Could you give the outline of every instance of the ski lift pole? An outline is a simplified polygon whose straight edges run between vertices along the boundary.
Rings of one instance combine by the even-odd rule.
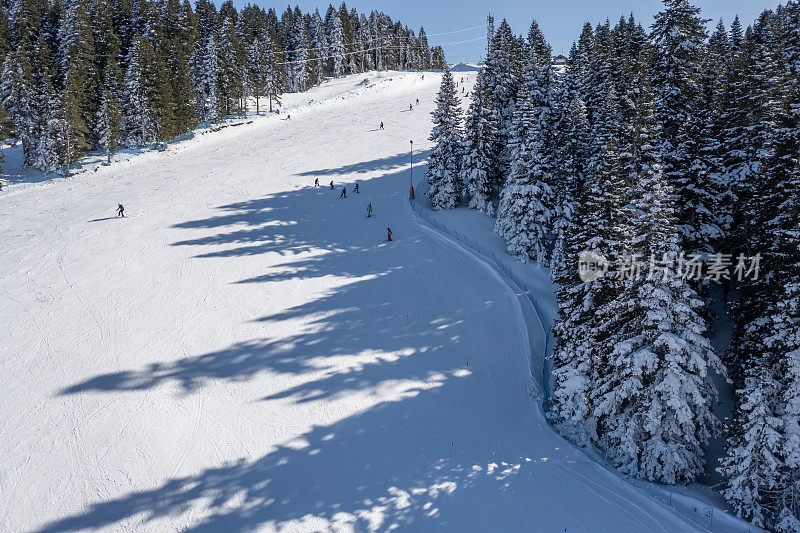
[[[410,199],[411,201],[415,200],[415,197],[413,185],[413,140],[410,140]]]

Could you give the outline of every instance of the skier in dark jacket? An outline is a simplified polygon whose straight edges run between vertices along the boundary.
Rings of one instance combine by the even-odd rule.
[[[391,242],[392,240],[392,232],[390,228],[388,226],[387,229],[388,236],[387,240]]]
[[[347,198],[346,193],[346,187],[343,187],[342,192],[340,194],[340,198]]]
[[[419,105],[419,100],[417,97],[416,101],[416,105]]]
[[[125,217],[124,212],[124,208],[122,204],[118,204],[118,210],[117,208],[118,217]]]
[[[356,183],[354,188],[354,192],[357,193],[359,193],[359,185],[360,184]]]
[[[372,205],[370,202],[367,207],[367,218],[371,218],[373,210]]]
[[[315,180],[314,187],[318,187],[320,186],[319,181],[318,177],[317,179],[316,177]]]
[[[334,186],[333,179],[330,183],[330,189],[333,190],[334,190]]]
[[[378,129],[383,130],[384,130],[384,126],[383,122],[380,122],[380,128]]]

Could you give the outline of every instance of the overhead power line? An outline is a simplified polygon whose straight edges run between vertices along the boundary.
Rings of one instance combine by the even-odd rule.
[[[298,60],[279,62],[275,65],[282,65],[303,63],[311,61],[324,60],[329,59],[378,50],[392,50],[415,49],[422,49],[427,47],[415,45],[408,46],[392,45],[388,45],[384,46],[380,45],[370,48],[364,49],[332,55],[320,57],[307,58]],[[439,44],[435,46],[443,46],[458,45],[487,39],[487,37],[484,36],[472,39]],[[297,49],[289,52],[301,51],[305,49]]]

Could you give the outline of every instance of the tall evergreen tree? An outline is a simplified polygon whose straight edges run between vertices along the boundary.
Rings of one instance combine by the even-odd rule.
[[[96,72],[91,23],[88,16],[88,7],[85,0],[69,0],[65,8],[59,31],[60,69],[63,74],[63,78],[60,83],[61,91],[61,105],[64,121],[64,137],[63,158],[66,165],[74,162],[86,152],[92,145],[91,133],[94,125],[96,106],[91,97],[97,93],[95,86],[99,80]]]
[[[677,195],[676,214],[684,251],[690,252],[710,250],[712,241],[721,237],[721,230],[714,222],[715,200],[719,193],[714,187],[707,164],[701,156],[700,136],[704,125],[698,111],[704,104],[701,93],[700,72],[706,36],[705,20],[700,17],[700,10],[685,0],[664,0],[665,9],[656,15],[652,31],[652,36],[657,52],[654,64],[654,86],[656,94],[656,113],[662,128],[664,144],[664,174]]]
[[[439,92],[436,99],[436,108],[432,114],[433,128],[429,139],[435,143],[429,161],[427,169],[427,178],[430,185],[428,193],[434,209],[452,209],[458,205],[461,193],[460,165],[462,142],[462,133],[460,100],[456,94],[455,83],[449,70],[445,68]]]
[[[465,138],[464,155],[461,169],[465,192],[469,199],[469,208],[478,210],[490,216],[493,214],[493,206],[491,201],[492,185],[496,180],[495,175],[497,171],[497,157],[496,148],[497,122],[496,113],[485,80],[483,70],[478,75],[472,94],[473,101],[470,105],[465,122]]]
[[[548,182],[545,173],[545,156],[540,126],[536,119],[528,85],[524,84],[518,95],[512,125],[511,172],[502,191],[498,208],[495,230],[506,242],[509,252],[524,261],[532,260],[543,266],[549,266],[549,241],[556,209],[554,192]]]

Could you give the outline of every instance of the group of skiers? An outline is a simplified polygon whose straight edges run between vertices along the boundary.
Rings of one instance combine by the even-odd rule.
[[[373,207],[371,201],[367,206],[367,218],[373,218]],[[339,198],[347,198],[347,190],[345,184],[342,188]],[[387,241],[392,241],[392,233],[391,229],[387,226]],[[356,183],[353,188],[353,192],[360,194],[359,185],[360,184]],[[314,185],[315,188],[320,187],[319,178],[315,178]],[[330,190],[335,190],[334,182],[335,181],[331,180],[330,185]]]
[[[465,96],[465,97],[469,97],[469,93],[467,92],[465,92],[465,88],[464,84],[465,80],[464,77],[461,77],[460,82],[456,82],[456,88],[457,86],[458,88],[460,83],[462,90],[462,94],[466,95]],[[468,77],[467,80],[468,81],[469,81]]]

